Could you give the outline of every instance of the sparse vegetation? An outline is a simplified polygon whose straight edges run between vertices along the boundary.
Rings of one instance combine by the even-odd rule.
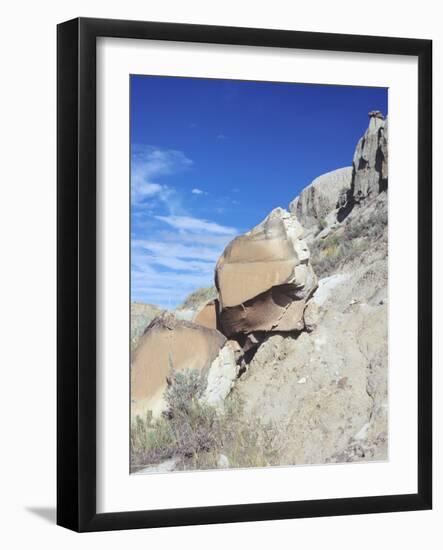
[[[327,223],[325,219],[324,218],[320,218],[318,222],[318,229],[316,235],[318,235],[327,227]]]
[[[186,309],[195,309],[199,306],[205,303],[218,297],[217,289],[213,286],[209,287],[205,287],[198,289],[189,295],[179,308]]]
[[[361,218],[356,219],[351,222],[346,224],[343,236],[344,240],[352,240],[358,238],[370,239],[374,241],[381,237],[388,223],[387,216],[387,210],[383,208],[383,209],[375,211],[372,215],[365,219]]]
[[[157,306],[149,304],[144,304],[135,302],[131,304],[131,352],[135,351],[139,340],[146,328],[153,319],[162,313],[163,310]]]
[[[265,424],[256,418],[252,419],[245,417],[243,405],[237,397],[231,395],[225,402],[224,411],[218,411],[201,400],[205,387],[205,376],[193,369],[179,372],[172,371],[165,394],[167,408],[159,419],[153,419],[150,411],[145,418],[136,417],[131,428],[131,460],[133,467],[158,463],[169,458],[176,458],[177,464],[176,469],[205,469],[216,468],[221,453],[228,457],[230,467],[254,467],[271,465],[278,460],[279,449],[284,439],[272,423]]]
[[[346,222],[343,227],[338,230],[324,239],[314,241],[311,246],[311,262],[316,273],[320,278],[328,276],[332,274],[340,268],[345,261],[351,260],[364,252],[376,241],[383,235],[387,226],[387,212],[384,208],[380,210],[375,210],[371,216],[363,218],[354,218]]]

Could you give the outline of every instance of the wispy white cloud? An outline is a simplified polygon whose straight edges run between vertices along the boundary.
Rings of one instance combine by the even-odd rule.
[[[165,246],[159,247],[155,250],[134,246],[132,250],[131,292],[134,299],[140,300],[167,308],[172,308],[182,303],[189,294],[199,288],[214,285],[214,276],[215,260],[209,261],[196,258],[181,258],[182,253],[167,246],[170,243],[161,243]],[[208,251],[208,257],[217,257],[218,251]],[[197,257],[204,254],[197,253]]]
[[[131,291],[133,299],[139,300],[168,308],[174,307],[182,302],[186,296],[196,289],[213,284],[213,274],[208,270],[203,272],[199,271],[194,271],[182,272],[157,266],[142,253],[133,249],[132,256]]]
[[[175,192],[173,188],[165,184],[158,183],[157,179],[183,171],[190,167],[194,163],[183,152],[175,150],[166,150],[150,146],[135,146],[132,151],[131,168],[131,185],[132,203],[136,205],[141,203],[147,199],[155,197],[165,203],[173,203],[172,199]]]
[[[209,193],[198,187],[188,188],[186,193],[174,184],[173,176],[192,166],[192,162],[183,152],[150,147],[138,147],[133,150],[131,178],[132,202],[131,270],[131,290],[133,299],[155,304],[165,307],[175,307],[183,301],[187,295],[200,287],[213,285],[215,264],[227,244],[238,232],[236,228],[218,223],[210,219],[192,216],[191,210],[197,203],[201,206],[203,197]],[[191,200],[190,194],[199,197],[199,201]]]
[[[225,134],[221,133],[220,133],[217,135],[217,139],[220,140],[226,140],[227,138],[227,136]]]
[[[156,216],[156,219],[160,220],[175,228],[175,229],[192,232],[207,232],[211,234],[235,235],[237,231],[235,228],[221,225],[217,223],[203,219],[187,216]]]
[[[155,255],[166,256],[172,256],[181,259],[194,259],[213,262],[215,263],[218,260],[220,244],[213,245],[209,242],[208,244],[192,245],[194,244],[189,245],[186,241],[181,243],[179,242],[172,243],[168,241],[159,241],[143,240],[139,241],[135,240],[132,245],[148,251]],[[222,243],[226,244],[226,237]]]
[[[132,295],[138,300],[157,304],[163,307],[174,307],[184,301],[185,297],[198,288],[214,284],[214,273],[216,262],[231,239],[235,236],[236,230],[232,228],[225,228],[213,222],[204,221],[204,229],[200,229],[194,218],[189,218],[186,226],[193,229],[184,229],[180,219],[180,229],[174,227],[171,231],[157,232],[154,238],[132,240]],[[189,219],[194,220],[189,224]]]

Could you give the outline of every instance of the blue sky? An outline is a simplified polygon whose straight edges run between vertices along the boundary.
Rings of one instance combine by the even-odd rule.
[[[368,111],[378,109],[387,115],[387,89],[374,88],[145,76],[132,75],[131,83],[131,300],[174,308],[194,289],[212,284],[215,262],[228,242],[237,235],[255,226],[276,206],[287,207],[290,201],[317,176],[334,169],[351,165],[356,143],[368,126]]]

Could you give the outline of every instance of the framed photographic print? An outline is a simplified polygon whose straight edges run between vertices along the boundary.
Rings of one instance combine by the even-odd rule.
[[[58,524],[77,531],[90,531],[430,509],[432,505],[431,135],[431,40],[80,18],[58,25]]]

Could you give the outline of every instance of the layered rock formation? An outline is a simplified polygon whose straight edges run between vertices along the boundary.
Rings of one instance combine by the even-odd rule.
[[[356,203],[360,203],[364,199],[377,196],[381,192],[387,189],[388,177],[388,121],[386,121],[380,111],[372,111],[369,113],[370,121],[369,126],[362,138],[358,142],[353,159],[353,171],[351,189],[351,194],[353,199]]]
[[[303,229],[294,216],[282,208],[277,208],[271,212],[266,219],[250,231],[236,238],[228,245],[217,263],[216,270],[216,284],[219,294],[219,320],[222,332],[229,337],[261,331],[299,331],[303,329],[303,312],[307,301],[317,285],[317,280],[309,261],[309,250],[303,238]]]
[[[334,215],[335,210],[340,207],[340,200],[342,196],[346,194],[351,187],[353,167],[345,167],[327,173],[320,176],[315,179],[289,205],[290,212],[294,214],[305,229],[310,232],[315,232],[334,222],[335,222]]]
[[[220,332],[187,321],[177,320],[171,313],[165,312],[150,323],[140,340],[137,348],[133,355],[131,374],[131,389],[132,411],[134,415],[143,415],[150,409],[156,417],[165,407],[163,394],[167,384],[167,378],[172,367],[176,370],[193,369],[201,370],[208,369],[217,357],[226,340]]]

